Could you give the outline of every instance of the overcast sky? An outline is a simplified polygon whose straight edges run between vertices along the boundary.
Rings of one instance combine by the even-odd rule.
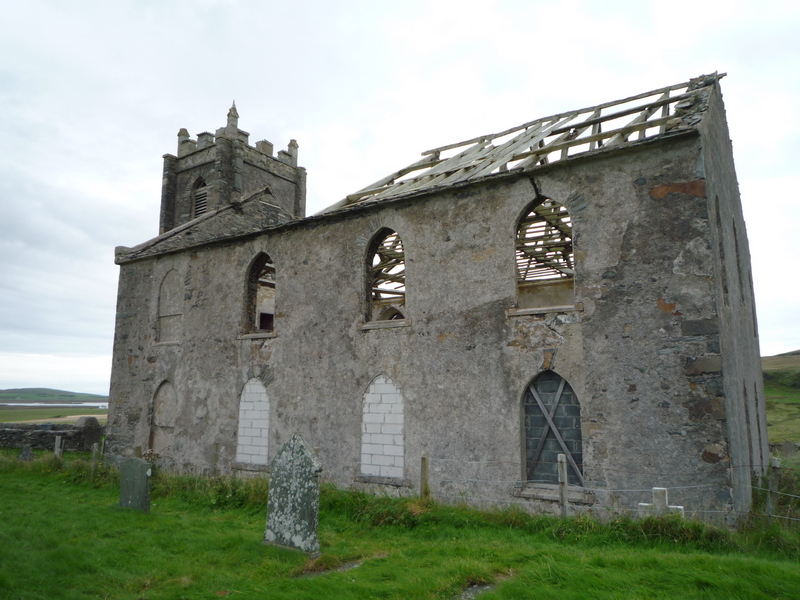
[[[800,120],[800,1],[775,1],[502,1],[172,0],[26,1],[0,3],[0,320],[0,388],[47,387],[102,394],[108,393],[118,269],[113,263],[115,245],[133,246],[157,235],[163,153],[176,153],[177,131],[185,126],[192,135],[224,126],[231,101],[236,99],[242,129],[283,149],[292,137],[299,142],[300,164],[308,169],[308,207],[311,214],[414,160],[426,149],[498,131],[547,115],[613,100],[717,71],[729,74],[722,82],[752,255],[762,355],[800,349],[800,202]]]

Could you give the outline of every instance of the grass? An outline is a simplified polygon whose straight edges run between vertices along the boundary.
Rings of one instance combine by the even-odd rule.
[[[0,405],[0,422],[21,422],[51,420],[56,419],[74,421],[81,415],[89,415],[96,416],[101,423],[105,422],[108,413],[108,409],[82,408],[69,408],[61,407],[45,408],[23,407],[11,407]],[[70,420],[69,417],[76,417]]]
[[[119,509],[116,472],[100,467],[94,473],[83,455],[68,454],[61,464],[42,452],[34,463],[22,464],[15,459],[16,452],[3,451],[0,460],[0,599],[188,599],[216,597],[290,599],[449,599],[471,584],[496,583],[482,600],[512,599],[749,598],[797,598],[800,587],[800,532],[753,519],[738,533],[674,519],[619,520],[603,525],[586,518],[562,520],[510,511],[483,512],[422,502],[417,499],[398,500],[327,488],[322,493],[319,532],[323,554],[314,562],[302,554],[262,545],[267,490],[262,480],[245,482],[154,476],[151,513],[146,515]],[[359,567],[340,571],[336,568],[358,561]]]
[[[800,444],[800,351],[794,353],[762,358],[762,364],[768,423],[768,437],[770,443],[781,443],[786,440],[790,440]]]

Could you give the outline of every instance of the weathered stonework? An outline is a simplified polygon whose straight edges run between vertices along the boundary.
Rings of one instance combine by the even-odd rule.
[[[296,171],[275,173],[286,186],[247,198],[248,170],[241,170],[242,195],[209,202],[208,213],[187,222],[177,200],[162,203],[162,221],[175,227],[133,249],[117,248],[120,275],[107,447],[113,454],[132,455],[135,447],[155,448],[162,467],[188,473],[257,471],[297,432],[317,451],[327,479],[337,485],[404,494],[417,493],[422,457],[428,455],[431,496],[442,501],[490,505],[516,503],[534,510],[555,510],[547,483],[529,479],[527,466],[538,432],[525,432],[525,394],[538,375],[549,369],[570,386],[575,409],[560,409],[573,437],[581,437],[581,482],[569,480],[576,509],[604,513],[650,501],[650,492],[625,492],[662,487],[688,514],[749,508],[751,476],[763,474],[768,453],[765,414],[748,247],[718,79],[694,79],[655,135],[615,139],[559,161],[529,160],[534,142],[519,150],[521,167],[496,170],[455,184],[420,184],[392,194],[394,182],[355,194],[326,212],[306,218],[296,210],[304,181],[296,167],[296,147],[274,163]],[[560,305],[547,304],[519,291],[515,247],[520,219],[545,198],[561,204],[570,216],[575,270],[563,268],[571,289],[546,292]],[[390,229],[402,238],[405,289],[393,316],[376,320],[368,264],[376,236]],[[248,286],[256,285],[252,266],[267,254],[274,268],[274,323],[267,329],[254,328]],[[269,418],[242,407],[244,389],[254,378],[263,386]],[[385,404],[368,391],[377,378],[391,382],[398,395]],[[552,118],[554,143],[563,145],[592,127],[558,130],[559,117]],[[159,297],[176,285],[181,306],[159,313]],[[217,148],[211,145],[164,161],[190,161]],[[204,178],[236,191],[221,167]],[[366,415],[391,415],[396,399],[402,399],[402,419]],[[159,340],[159,318],[170,327],[170,340]],[[240,136],[232,143],[244,153],[255,153]],[[443,170],[435,152],[420,162]],[[545,441],[542,456],[549,457],[561,447]]]
[[[0,447],[13,448],[22,448],[27,445],[33,449],[54,450],[56,435],[62,438],[63,449],[69,451],[91,451],[93,443],[101,443],[104,429],[99,423],[95,417],[82,417],[74,424],[59,423],[35,424],[11,423],[0,423]]]

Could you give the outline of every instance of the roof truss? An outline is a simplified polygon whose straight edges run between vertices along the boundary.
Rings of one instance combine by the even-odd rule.
[[[699,122],[707,104],[707,97],[713,87],[724,74],[715,73],[631,97],[535,120],[498,133],[485,135],[423,152],[421,159],[348,196],[329,210],[467,183],[501,173],[526,170],[540,165],[568,159],[583,153],[657,137],[669,132],[691,129]]]

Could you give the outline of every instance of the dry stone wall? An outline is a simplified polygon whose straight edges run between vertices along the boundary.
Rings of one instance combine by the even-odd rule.
[[[56,436],[61,436],[64,450],[75,451],[91,451],[93,443],[101,443],[104,429],[94,417],[89,418],[83,417],[75,424],[38,424],[0,423],[0,447],[9,448],[21,448],[28,444],[32,449],[49,450],[54,450]]]

